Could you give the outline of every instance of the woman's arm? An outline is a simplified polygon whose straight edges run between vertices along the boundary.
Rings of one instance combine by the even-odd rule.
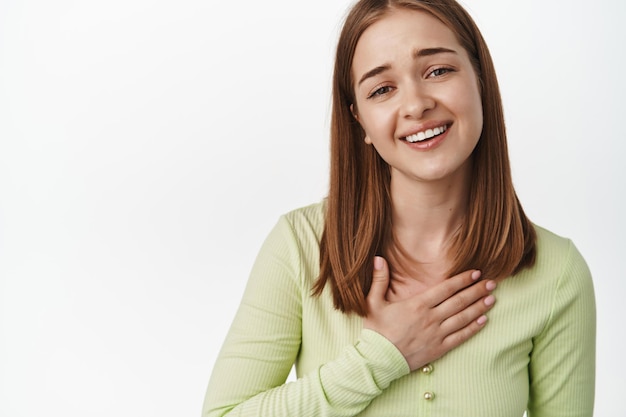
[[[360,412],[394,380],[408,373],[409,369],[405,360],[395,347],[383,337],[372,331],[364,330],[356,344],[348,347],[335,359],[297,381],[284,384],[299,351],[301,341],[302,297],[310,297],[310,288],[303,288],[300,247],[290,224],[283,216],[264,243],[255,263],[239,309],[214,367],[206,395],[203,411],[204,417],[227,416],[354,416]]]
[[[595,379],[595,345],[596,323],[594,291],[590,273],[585,261],[571,242],[564,271],[558,281],[554,296],[551,316],[542,333],[534,339],[530,362],[530,396],[528,410],[529,417],[588,417],[593,415]]]

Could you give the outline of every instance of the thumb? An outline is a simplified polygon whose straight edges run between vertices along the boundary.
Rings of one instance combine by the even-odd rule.
[[[389,287],[389,275],[387,262],[383,257],[375,256],[374,259],[374,267],[371,286],[367,298],[372,303],[380,303],[384,301]]]

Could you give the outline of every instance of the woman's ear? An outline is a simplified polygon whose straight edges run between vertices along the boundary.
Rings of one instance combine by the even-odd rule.
[[[350,106],[350,110],[352,114],[352,115],[360,124],[359,116],[358,118],[358,114],[355,110],[354,104],[351,104]],[[364,142],[369,145],[373,144],[372,143],[370,138],[366,135],[364,138]]]
[[[350,110],[353,117],[358,121],[359,121],[358,115],[355,111],[354,103],[350,105]]]

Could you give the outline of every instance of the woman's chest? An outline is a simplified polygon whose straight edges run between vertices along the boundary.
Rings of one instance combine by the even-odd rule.
[[[511,285],[505,281],[495,292],[497,300],[496,306],[488,313],[489,320],[484,329],[471,339],[439,359],[396,381],[371,403],[361,416],[410,416],[519,417],[523,415],[528,401],[529,383],[528,367],[533,346],[533,337],[541,331],[547,319],[549,302],[548,295],[536,293],[518,285]],[[325,303],[323,297],[317,300],[318,306],[311,306],[310,317],[303,315],[302,345],[298,361],[298,374],[304,374],[335,358],[347,345],[351,345],[358,339],[362,326],[360,318],[341,314]]]

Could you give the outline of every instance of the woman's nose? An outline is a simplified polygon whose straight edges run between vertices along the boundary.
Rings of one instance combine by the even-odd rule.
[[[422,118],[427,111],[433,109],[436,104],[435,100],[423,86],[413,86],[410,88],[406,88],[402,98],[402,105],[401,116],[405,118],[411,118],[418,119]]]

